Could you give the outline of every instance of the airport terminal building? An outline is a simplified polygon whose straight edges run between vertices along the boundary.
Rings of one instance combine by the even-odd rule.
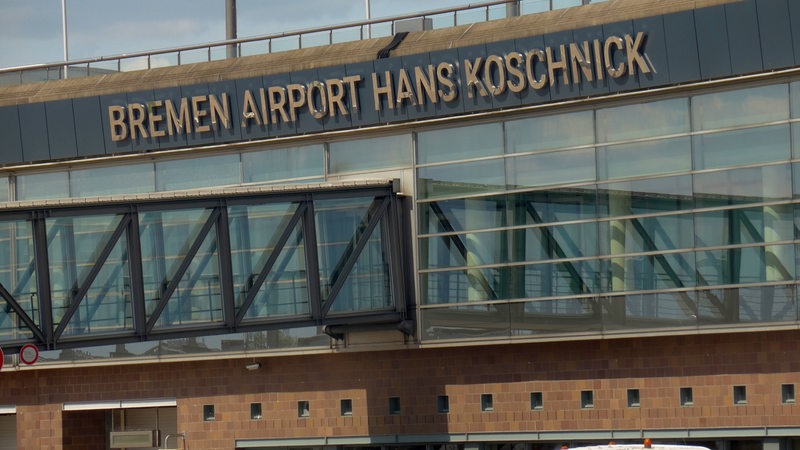
[[[800,448],[800,310],[800,3],[793,0],[612,0],[583,6],[387,36],[205,62],[41,81],[3,72],[0,89],[0,350],[0,449],[103,449],[120,448],[380,450],[548,450],[567,445],[652,441],[704,445],[715,450],[791,450]]]

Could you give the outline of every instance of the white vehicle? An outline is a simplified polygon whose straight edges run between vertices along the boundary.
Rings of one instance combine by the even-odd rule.
[[[606,445],[599,445],[575,447],[569,447],[568,450],[649,450],[647,449],[658,450],[711,450],[706,447],[690,445],[657,444],[653,444],[649,438],[646,438],[642,444],[616,444],[612,442]],[[567,450],[563,445],[561,450]]]

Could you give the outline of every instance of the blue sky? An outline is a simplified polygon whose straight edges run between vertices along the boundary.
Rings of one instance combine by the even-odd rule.
[[[225,0],[66,0],[69,60],[128,53],[225,40]],[[61,0],[0,0],[0,68],[63,61]],[[366,15],[366,0],[237,0],[238,37],[246,37],[363,20]],[[376,18],[475,3],[475,0],[370,0],[372,18]]]

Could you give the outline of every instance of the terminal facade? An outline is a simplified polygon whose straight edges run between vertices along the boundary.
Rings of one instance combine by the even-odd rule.
[[[134,448],[248,449],[527,450],[642,440],[703,445],[716,450],[791,450],[800,447],[800,417],[795,390],[800,379],[800,277],[800,4],[789,0],[613,0],[573,8],[394,36],[181,66],[0,86],[0,348],[4,352],[0,398],[0,447],[16,449],[89,449]]]

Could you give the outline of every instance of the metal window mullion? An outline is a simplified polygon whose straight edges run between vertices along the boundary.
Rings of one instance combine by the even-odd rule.
[[[127,243],[128,247],[131,294],[133,322],[136,335],[141,337],[145,336],[146,319],[143,269],[140,234],[139,223],[139,217],[137,212],[130,212],[131,219],[127,229]]]
[[[306,203],[301,203],[290,220],[286,225],[274,246],[272,252],[257,276],[253,281],[252,286],[249,286],[246,296],[237,314],[235,321],[237,325],[241,323],[260,289],[268,276],[289,239],[295,230],[298,222],[303,218],[307,208]]]
[[[34,245],[34,252],[36,279],[37,288],[39,303],[39,309],[41,329],[44,334],[44,343],[48,349],[53,348],[53,325],[52,300],[50,288],[49,260],[47,247],[48,239],[44,214],[40,213],[35,215],[32,221],[32,226]]]
[[[406,272],[403,263],[404,246],[409,240],[403,238],[407,235],[403,233],[403,225],[401,221],[402,215],[401,201],[395,196],[391,196],[387,220],[388,227],[387,240],[382,244],[388,248],[389,258],[388,264],[389,264],[390,287],[393,299],[395,310],[399,312],[406,312],[408,307],[407,303],[406,286]]]
[[[217,222],[216,232],[219,263],[220,291],[222,299],[223,316],[224,322],[228,328],[234,329],[236,315],[234,295],[234,288],[231,249],[229,222],[227,204],[220,207],[220,213]]]
[[[385,216],[388,209],[389,201],[389,197],[384,197],[376,207],[379,198],[376,198],[368,211],[367,216],[368,221],[365,228],[349,252],[345,252],[337,265],[336,275],[336,280],[331,289],[321,311],[324,318],[331,309],[332,305],[343,286],[361,254],[369,241],[375,228],[380,221]]]
[[[173,276],[161,293],[161,297],[146,325],[146,332],[150,333],[153,329],[157,321],[171,297],[177,289],[178,284],[188,269],[192,261],[198,252],[208,234],[217,221],[220,213],[219,208],[215,208],[198,234],[191,247]]]
[[[309,303],[309,307],[312,318],[319,324],[322,318],[322,300],[320,280],[319,258],[319,254],[317,246],[317,241],[315,215],[315,210],[312,196],[308,195],[304,203],[306,207],[303,215],[302,226],[302,232],[305,243],[304,247],[306,266],[306,275]]]
[[[78,309],[84,298],[102,269],[111,253],[121,237],[126,230],[131,219],[128,213],[122,219],[102,250],[97,260],[88,274],[86,278],[71,296],[69,308],[67,309],[54,333],[54,339],[58,340],[69,322]],[[70,233],[72,238],[70,247],[74,252],[74,233]],[[77,286],[78,281],[76,276],[75,285]],[[76,272],[78,267],[73,267]]]

